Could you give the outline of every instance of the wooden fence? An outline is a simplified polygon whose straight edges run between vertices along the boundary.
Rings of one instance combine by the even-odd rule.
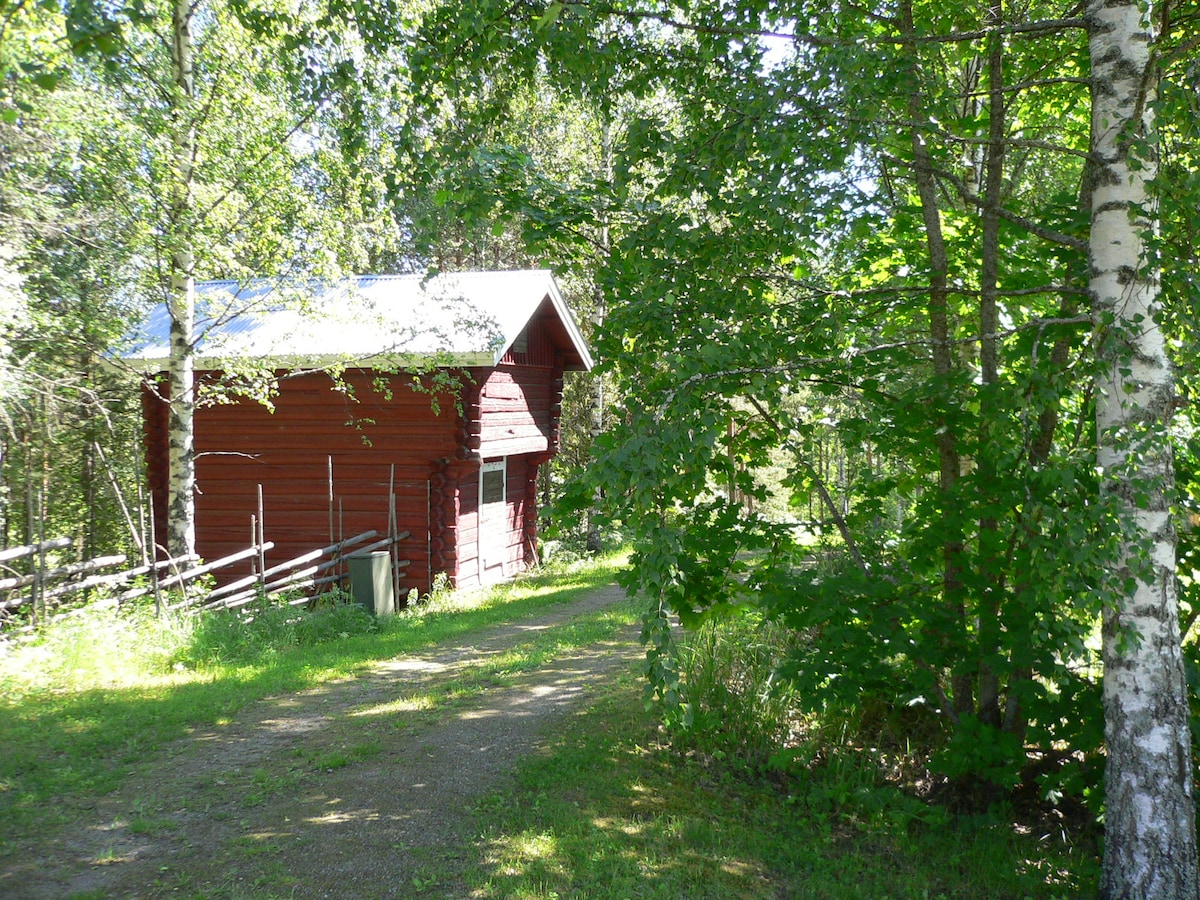
[[[33,627],[64,607],[66,598],[83,594],[81,605],[86,605],[97,590],[104,601],[117,605],[153,594],[156,610],[196,612],[237,608],[284,591],[294,591],[302,595],[291,603],[298,605],[308,602],[310,594],[332,586],[343,586],[348,576],[347,555],[385,550],[389,553],[396,607],[404,605],[400,590],[401,575],[411,562],[400,557],[399,544],[411,535],[397,530],[395,465],[392,466],[387,500],[388,534],[381,537],[374,529],[348,538],[340,530],[340,500],[336,507],[338,528],[335,536],[335,503],[332,455],[329,459],[329,544],[268,568],[265,554],[275,546],[264,534],[265,511],[262,484],[257,485],[257,512],[250,516],[250,546],[213,562],[202,563],[197,557],[178,557],[152,562],[155,528],[154,505],[147,501],[139,483],[136,507],[126,501],[100,444],[94,445],[143,564],[121,569],[129,560],[122,554],[60,564],[56,560],[75,545],[71,538],[45,539],[45,496],[37,495],[36,516],[31,513],[30,534],[40,536],[40,542],[0,551],[0,630],[9,623],[18,609],[27,608]],[[252,574],[209,590],[197,586],[196,579],[212,574],[249,559]]]
[[[374,529],[314,550],[274,566],[265,567],[265,554],[275,544],[261,539],[245,549],[215,561],[200,564],[196,557],[178,557],[103,574],[97,573],[125,565],[125,555],[105,556],[82,562],[58,565],[46,562],[53,554],[72,548],[71,538],[60,538],[0,551],[0,588],[0,624],[18,608],[31,605],[35,623],[61,607],[65,597],[101,590],[106,601],[117,605],[153,594],[157,610],[196,612],[236,608],[285,591],[294,591],[303,595],[291,601],[295,606],[309,602],[311,593],[333,586],[341,586],[348,575],[345,560],[350,554],[390,549],[393,559],[393,581],[398,585],[398,573],[410,563],[395,556],[394,547],[409,536],[407,532],[381,537]],[[247,559],[252,560],[253,573],[213,589],[199,589],[195,582],[204,575],[212,575]],[[13,564],[25,561],[26,573],[15,571]]]

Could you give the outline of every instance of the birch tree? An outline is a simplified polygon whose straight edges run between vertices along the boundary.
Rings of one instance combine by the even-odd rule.
[[[197,158],[193,22],[199,6],[188,0],[173,0],[171,11],[169,130],[172,152],[171,165],[166,168],[170,206],[164,234],[164,248],[169,258],[167,307],[170,317],[168,460],[168,549],[172,555],[192,555],[195,551],[195,488],[194,413],[196,402],[194,378],[195,282],[195,254],[192,243],[196,220],[194,184],[194,166]]]
[[[198,341],[195,284],[198,278],[272,277],[284,282],[320,273],[336,273],[343,258],[361,255],[365,244],[353,225],[354,213],[324,205],[355,196],[354,160],[338,158],[344,170],[336,174],[326,153],[333,127],[321,117],[336,114],[358,124],[357,145],[367,146],[369,137],[342,93],[354,93],[353,36],[349,27],[315,26],[322,9],[295,10],[287,3],[246,4],[166,0],[120,9],[87,0],[73,5],[73,41],[105,74],[105,86],[120,98],[124,111],[143,133],[145,149],[130,177],[140,182],[145,197],[134,213],[152,237],[140,287],[148,301],[164,302],[170,317],[168,376],[158,398],[169,406],[169,483],[163,525],[171,554],[193,554],[195,506],[194,410],[216,386],[196,384],[193,352]]]
[[[1170,508],[1174,488],[1170,423],[1176,409],[1175,385],[1160,323],[1159,273],[1145,240],[1156,228],[1156,204],[1147,187],[1156,177],[1157,157],[1153,112],[1157,74],[1152,56],[1154,7],[1131,2],[1090,2],[1087,14],[1092,77],[1092,198],[1089,246],[1092,303],[1097,327],[1106,335],[1097,394],[1098,463],[1105,474],[1104,489],[1119,498],[1130,532],[1122,549],[1121,572],[1125,593],[1105,608],[1103,633],[1105,728],[1107,752],[1104,880],[1100,894],[1106,898],[1192,898],[1199,896],[1189,712],[1176,593],[1176,536]]]

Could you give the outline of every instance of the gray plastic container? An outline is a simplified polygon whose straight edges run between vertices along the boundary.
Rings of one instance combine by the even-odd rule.
[[[351,593],[355,601],[363,605],[369,613],[377,617],[394,615],[395,609],[390,554],[386,551],[376,551],[368,553],[354,554],[348,557]]]

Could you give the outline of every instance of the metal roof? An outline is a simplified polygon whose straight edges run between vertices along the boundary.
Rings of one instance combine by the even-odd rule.
[[[270,280],[197,282],[196,289],[195,368],[220,368],[223,361],[252,358],[267,360],[282,368],[336,364],[370,366],[374,361],[435,360],[449,364],[485,366],[497,365],[546,301],[555,311],[578,362],[566,367],[587,370],[594,364],[586,345],[549,269],[450,273],[428,278],[422,275],[362,275],[316,284],[290,285]],[[133,338],[133,348],[121,356],[144,371],[167,368],[170,320],[165,303],[154,308]]]

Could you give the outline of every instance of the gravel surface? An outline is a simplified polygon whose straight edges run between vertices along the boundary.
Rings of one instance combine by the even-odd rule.
[[[280,897],[311,898],[466,897],[459,873],[478,858],[469,823],[477,798],[508,785],[516,763],[539,748],[565,714],[583,704],[591,690],[619,672],[632,670],[642,655],[634,630],[498,684],[480,679],[471,667],[546,629],[620,601],[624,591],[609,586],[540,616],[474,633],[471,645],[443,646],[378,664],[369,675],[259,702],[224,727],[197,732],[163,749],[118,791],[79,811],[77,826],[0,872],[0,898]],[[428,710],[413,695],[437,687],[461,688],[458,698]]]

